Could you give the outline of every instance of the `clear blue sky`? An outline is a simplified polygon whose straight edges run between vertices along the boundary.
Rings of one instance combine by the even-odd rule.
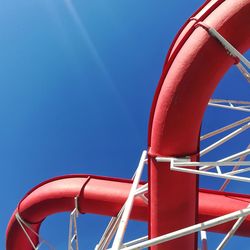
[[[195,0],[183,1],[150,0],[100,1],[28,0],[24,1],[14,0],[0,0],[0,129],[1,201],[0,248],[4,249],[5,229],[11,214],[22,197],[31,188],[44,180],[60,175],[75,173],[83,173],[130,178],[137,165],[142,150],[147,147],[147,129],[149,113],[153,96],[162,68],[165,56],[172,40],[179,28],[185,21],[203,2]],[[84,215],[79,218],[80,244],[86,249],[93,249],[94,244],[98,241],[108,219],[100,216]],[[68,213],[50,217],[44,224],[41,230],[42,235],[59,249],[66,249],[68,229]],[[249,85],[236,70],[231,70],[216,92],[215,97],[249,100]],[[207,131],[244,116],[227,111],[228,117],[219,122],[215,121],[225,113],[212,109],[207,112],[203,130]],[[213,160],[221,158],[222,154],[227,155],[244,149],[249,141],[249,133],[235,140],[236,147],[228,146],[221,151],[215,152]],[[139,235],[145,235],[145,226],[131,222],[129,238],[134,239],[136,229]],[[235,239],[227,249],[236,249],[234,244],[238,243],[246,246],[246,240]],[[239,192],[249,193],[249,186],[239,187]],[[212,186],[209,181],[205,180],[201,183]],[[210,246],[217,245],[215,239]]]

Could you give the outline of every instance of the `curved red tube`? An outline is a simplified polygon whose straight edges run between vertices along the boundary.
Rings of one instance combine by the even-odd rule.
[[[7,233],[6,250],[32,250],[32,247],[17,221],[14,215],[18,212],[22,219],[29,223],[34,230],[38,233],[42,221],[48,216],[52,214],[67,211],[71,211],[75,208],[74,198],[78,196],[78,208],[81,213],[92,213],[110,216],[116,216],[123,205],[128,195],[131,185],[131,180],[119,179],[85,175],[70,175],[52,179],[42,183],[30,191],[19,204],[18,208],[14,212],[7,229]],[[204,190],[200,190],[200,194],[199,222],[204,221],[246,207],[250,200],[250,196],[225,193]],[[137,198],[131,215],[131,219],[143,221],[148,221],[147,205],[142,200]],[[250,236],[250,215],[237,232],[238,235],[246,236]],[[232,222],[215,228],[214,227],[213,231],[224,233],[232,226]],[[28,230],[30,237],[35,244],[39,244],[36,236]],[[219,201],[216,206],[220,206],[221,203],[225,204],[224,210],[215,206],[215,201]]]
[[[168,164],[158,163],[154,160],[155,156],[181,157],[186,156],[191,156],[193,161],[199,160],[199,136],[201,123],[207,104],[219,81],[222,77],[235,62],[216,39],[212,38],[205,29],[196,25],[201,21],[220,32],[238,50],[243,53],[250,47],[250,0],[207,1],[192,17],[180,31],[171,48],[165,63],[152,106],[149,124],[149,136],[148,140],[150,160],[149,182],[150,192],[150,226],[149,230],[151,238],[197,223],[198,211],[198,178],[194,175],[170,172]],[[152,247],[152,249],[183,249],[192,250],[197,248],[196,235],[192,235]]]
[[[30,223],[33,229],[38,232],[41,223],[47,216],[56,213],[66,211],[71,211],[75,208],[74,198],[78,196],[78,208],[80,213],[92,213],[104,215],[113,216],[117,214],[125,202],[131,186],[131,181],[129,180],[102,177],[85,175],[69,175],[55,178],[42,183],[30,191],[19,204],[10,221],[7,230],[6,250],[32,250],[32,247],[17,221],[14,215],[18,212],[22,219],[27,222]],[[145,210],[146,208],[144,202],[140,199],[135,199],[135,207],[131,215],[131,218],[139,220],[147,220]],[[38,240],[36,236],[28,230],[30,237],[35,244],[38,244]]]
[[[159,164],[154,160],[154,156],[191,156],[193,160],[198,160],[200,127],[203,114],[209,99],[220,79],[234,62],[217,41],[209,36],[207,31],[197,25],[200,20],[217,30],[241,52],[246,51],[250,46],[249,29],[245,26],[250,24],[250,0],[237,0],[218,1],[212,0],[206,2],[192,17],[179,32],[169,52],[155,96],[150,115],[149,130],[149,162],[150,166],[149,181],[149,219],[145,217],[147,208],[141,199],[136,199],[130,219],[149,220],[150,238],[193,224],[244,208],[250,203],[250,196],[233,194],[202,190],[198,193],[198,180],[196,176],[170,172],[168,164],[163,163]],[[35,188],[25,196],[14,213],[8,226],[6,246],[7,250],[31,250],[32,248],[14,216],[18,212],[25,221],[30,223],[33,228],[37,233],[42,222],[48,215],[63,211],[71,211],[74,207],[74,197],[78,196],[79,209],[81,213],[94,213],[112,216],[116,215],[126,200],[131,184],[129,180],[83,175],[75,175],[56,178],[43,183]],[[154,247],[152,249],[182,249],[191,250],[196,249],[196,236],[192,235]],[[238,230],[236,234],[249,237],[250,217],[248,217]],[[212,229],[212,230],[223,233],[227,231],[232,224],[228,223]],[[39,243],[37,237],[29,231],[30,236],[35,244]]]

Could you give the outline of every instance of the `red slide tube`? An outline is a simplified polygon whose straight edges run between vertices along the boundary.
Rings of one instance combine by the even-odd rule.
[[[7,231],[6,250],[32,250],[32,247],[26,236],[22,230],[15,217],[17,211],[22,219],[31,225],[32,228],[38,233],[41,224],[46,217],[59,212],[71,211],[75,208],[74,198],[78,196],[78,208],[81,213],[89,213],[100,214],[108,216],[116,216],[123,205],[128,195],[131,185],[131,180],[119,179],[85,175],[69,175],[52,179],[42,183],[30,191],[19,204],[17,209],[14,212],[8,226]],[[239,195],[230,193],[218,192],[214,191],[200,190],[199,194],[201,202],[199,208],[199,222],[203,221],[235,211],[239,209],[245,208],[250,201],[250,196],[246,195]],[[148,221],[147,214],[148,207],[140,198],[136,198],[132,212],[131,219],[142,221]],[[246,236],[250,237],[250,216],[248,216],[237,232],[237,235]],[[232,226],[232,223],[228,223],[212,229],[212,231],[224,233]],[[37,245],[38,241],[37,236],[27,230],[33,242]],[[220,206],[223,202],[223,207]]]
[[[151,111],[149,126],[149,136],[148,140],[150,161],[149,176],[150,221],[149,226],[149,233],[151,238],[197,223],[198,219],[198,202],[203,202],[198,199],[198,176],[169,171],[169,163],[158,163],[154,160],[155,156],[180,157],[191,156],[193,161],[199,160],[199,136],[202,118],[209,100],[219,81],[235,61],[215,38],[211,37],[205,29],[197,24],[201,21],[207,25],[214,28],[243,54],[250,46],[250,0],[228,0],[226,1],[208,1],[192,17],[180,31],[171,48],[165,63],[163,71],[155,96]],[[181,249],[192,250],[197,249],[197,243],[196,234],[151,247],[155,250],[166,250]],[[216,209],[225,209],[221,207]]]
[[[163,163],[159,164],[154,160],[154,156],[172,156],[176,157],[191,156],[193,160],[198,160],[200,124],[208,101],[220,79],[234,62],[217,41],[209,36],[207,32],[201,27],[196,25],[200,20],[216,29],[242,53],[250,47],[249,25],[250,21],[250,0],[228,0],[226,1],[207,1],[194,15],[179,33],[172,46],[165,63],[162,76],[157,89],[151,111],[149,126],[149,198],[150,202],[149,211],[149,229],[150,237],[154,237],[174,230],[226,214],[245,207],[249,204],[250,196],[203,190],[198,191],[198,182],[197,177],[180,173],[170,172],[168,164]],[[30,223],[33,229],[38,232],[41,223],[47,216],[58,212],[74,210],[74,197],[79,197],[78,202],[80,213],[93,213],[115,216],[126,200],[132,181],[119,179],[82,175],[56,178],[43,183],[30,191],[19,204],[8,225],[6,246],[7,250],[31,250],[32,248],[15,217],[17,211],[26,222]],[[186,237],[153,247],[152,249],[182,249],[191,250],[196,249],[196,235]],[[130,219],[147,220],[145,216],[147,208],[140,199],[136,199]],[[249,236],[250,219],[248,216],[237,232],[238,235]],[[229,223],[210,229],[224,234],[232,224]],[[37,244],[37,237],[29,233],[33,241]]]

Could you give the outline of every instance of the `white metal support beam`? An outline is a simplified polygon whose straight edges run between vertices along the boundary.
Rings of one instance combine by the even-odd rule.
[[[144,236],[144,237],[139,238],[128,242],[123,244],[122,247],[123,248],[129,247],[134,245],[135,244],[141,243],[142,242],[148,240],[148,236]]]
[[[207,241],[207,234],[205,230],[201,230],[200,232],[201,238],[201,242],[202,246],[201,244],[202,248],[200,249],[204,250],[208,250]]]
[[[235,58],[236,58],[240,61],[238,64],[237,62],[237,67],[246,79],[249,83],[250,81],[250,75],[248,71],[244,66],[245,65],[249,70],[250,66],[250,61],[245,57],[231,44],[218,32],[213,28],[211,27],[206,31],[213,37],[218,40],[229,54],[230,55]],[[240,63],[241,61],[243,63]]]
[[[250,169],[249,168],[238,170],[239,166],[234,166],[232,171],[230,172],[225,173],[227,174],[231,174],[229,175],[234,174],[232,175],[241,173],[245,171],[250,171]],[[250,152],[250,143],[245,151],[246,153],[240,155],[239,161],[244,161],[246,157]],[[226,179],[222,185],[219,190],[222,191],[224,191],[226,187],[227,187],[230,182],[230,181],[228,178],[227,181]]]
[[[50,250],[55,250],[55,249],[49,242],[44,239],[31,227],[29,223],[28,223],[24,220],[23,220],[19,214],[20,213],[16,213],[15,215],[16,219],[23,231],[31,245],[34,250],[39,250],[39,249],[42,245],[46,245]],[[35,244],[32,240],[30,236],[29,235],[28,231],[37,236],[39,240],[39,242],[37,246]]]
[[[250,61],[249,61],[232,45],[218,32],[213,28],[211,26],[208,30],[209,34],[217,39],[224,47],[230,54],[232,56],[239,59],[241,61],[249,68],[250,68]]]
[[[148,199],[145,195],[148,191],[148,183],[146,183],[146,184],[137,189],[134,195],[137,196],[139,196],[147,205],[148,203]]]
[[[250,122],[248,122],[248,123],[237,129],[232,132],[216,142],[212,144],[206,148],[200,151],[200,156],[202,156],[206,154],[216,148],[233,138],[243,132],[250,128]]]
[[[202,141],[209,138],[219,134],[233,128],[238,126],[242,124],[250,121],[250,116],[249,116],[245,118],[228,125],[214,131],[208,133],[200,137],[201,142]]]
[[[236,66],[246,79],[250,84],[250,74],[246,68],[240,63],[239,63],[237,64],[236,65]]]
[[[170,162],[170,169],[175,171],[193,174],[197,174],[207,176],[226,179],[239,181],[246,182],[250,182],[250,178],[246,177],[239,176],[235,176],[231,174],[223,173],[219,172],[221,173],[210,172],[202,170],[198,170],[189,168],[190,167],[208,166],[212,167],[223,166],[223,167],[230,166],[250,166],[250,161],[245,161],[231,162],[227,161],[219,162],[192,162],[188,161],[184,158],[178,159],[179,158],[163,157],[155,157],[156,161],[161,162]]]
[[[139,196],[146,193],[148,190],[148,183],[145,184],[136,190],[134,194],[135,196]]]
[[[69,229],[68,244],[68,250],[79,250],[78,236],[77,227],[77,223],[76,221],[79,214],[78,207],[77,197],[74,198],[75,205],[75,209],[71,212],[70,217]],[[75,248],[74,246],[75,244]]]
[[[96,244],[95,250],[106,250],[111,241],[113,237],[116,232],[121,219],[121,217],[124,211],[125,203],[116,217],[112,217],[104,233],[103,234],[101,239],[97,245]],[[135,195],[135,196],[139,196],[143,199],[145,203],[148,203],[148,199],[143,195],[148,191],[148,184],[145,184],[136,190]]]
[[[231,172],[227,172],[224,174],[233,175],[241,173],[249,172],[250,171],[250,167],[248,167],[246,168],[237,170],[229,171]],[[234,167],[238,167],[240,166],[236,166]]]
[[[121,219],[122,214],[124,210],[124,205],[119,212],[117,216],[118,217],[112,217],[104,233],[101,238],[101,239],[97,245],[96,244],[95,250],[106,250],[109,245],[111,241],[117,230],[119,223]]]
[[[233,180],[238,181],[250,183],[250,178],[246,177],[230,175],[231,174],[217,173],[211,172],[198,170],[190,169],[185,166],[181,167],[177,167],[173,165],[172,167],[171,165],[171,170],[192,174],[196,174],[213,177],[218,178]],[[197,161],[197,165],[199,164]]]
[[[246,112],[250,112],[250,102],[242,101],[232,101],[224,100],[220,99],[221,102],[219,102],[213,99],[210,99],[208,106],[211,106],[221,108],[233,110]]]
[[[175,239],[191,234],[198,232],[198,231],[202,231],[215,226],[226,223],[233,220],[239,219],[239,218],[248,216],[250,213],[250,209],[249,207],[244,209],[215,218],[201,223],[178,230],[174,232],[163,235],[149,240],[145,240],[139,243],[126,247],[120,248],[123,250],[128,250],[143,249],[152,246],[156,245]]]
[[[247,149],[234,154],[219,160],[217,162],[221,163],[222,162],[234,161],[235,160],[240,159],[240,161],[244,161],[246,156],[250,154],[250,147],[248,148]],[[199,170],[209,170],[213,168],[212,166],[202,166],[204,167],[200,167]]]
[[[136,196],[140,197],[146,203],[148,203],[148,199],[145,195],[148,191],[148,183],[145,184],[138,188],[139,183],[144,166],[147,162],[147,151],[143,151],[136,171],[133,176],[133,182],[127,199],[124,205],[116,217],[112,217],[101,239],[97,245],[96,244],[95,250],[106,250],[109,245],[115,234],[115,240],[114,238],[112,249],[119,249],[123,246],[122,242],[127,225],[132,208],[134,200]]]
[[[216,249],[217,250],[222,250],[228,242],[230,239],[235,233],[240,226],[243,222],[246,217],[247,216],[243,216],[239,218],[238,219],[235,223],[231,229],[227,234],[219,245]],[[247,208],[250,208],[250,206],[249,204]]]
[[[118,227],[117,232],[115,236],[114,241],[112,246],[112,250],[119,250],[122,244],[123,239],[128,222],[129,218],[132,208],[135,196],[136,191],[138,187],[139,183],[142,173],[147,156],[147,152],[148,151],[144,150],[141,156],[141,158],[137,169],[136,172],[134,180],[129,194],[127,200],[125,204],[124,211],[122,215],[121,220]]]

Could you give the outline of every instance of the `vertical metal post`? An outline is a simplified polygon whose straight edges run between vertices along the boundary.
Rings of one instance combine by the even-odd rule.
[[[207,235],[206,231],[202,230],[201,230],[200,234],[201,236],[201,240],[202,248],[200,249],[204,250],[208,250],[207,243]]]
[[[69,229],[68,242],[68,250],[74,250],[73,245],[73,241],[75,244],[75,250],[79,250],[78,239],[77,225],[76,218],[77,218],[79,213],[78,210],[77,201],[77,197],[74,198],[75,205],[75,209],[71,212],[70,217]]]

